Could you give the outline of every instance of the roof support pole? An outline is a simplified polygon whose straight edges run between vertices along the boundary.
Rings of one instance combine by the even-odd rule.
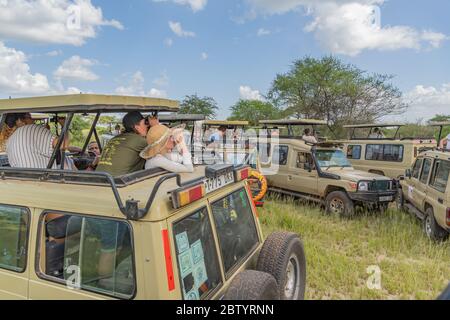
[[[69,113],[64,125],[60,136],[58,140],[57,144],[54,149],[48,165],[46,169],[52,169],[54,163],[58,152],[61,152],[62,160],[62,166],[64,163],[63,154],[65,151],[60,149],[64,141],[67,134],[68,134],[71,123],[73,119],[74,113],[72,112],[73,113]]]
[[[95,130],[95,127],[93,132],[97,143],[99,147],[100,155],[103,151],[103,146],[101,144],[96,128]]]
[[[92,137],[93,133],[95,129],[101,114],[102,113],[98,112],[95,117],[95,118],[91,127],[84,145],[82,150],[82,154],[84,154],[86,151]],[[99,146],[100,148],[100,144],[98,144]]]

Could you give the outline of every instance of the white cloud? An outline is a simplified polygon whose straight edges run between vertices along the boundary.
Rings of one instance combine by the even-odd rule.
[[[167,95],[166,91],[154,88],[150,89],[150,91],[146,92],[145,88],[145,79],[141,71],[137,71],[132,77],[130,84],[127,86],[123,86],[119,87],[114,91],[118,94],[122,95],[141,96],[146,96],[158,98],[165,98]]]
[[[161,73],[160,77],[159,77],[153,81],[153,84],[157,85],[155,86],[161,87],[168,86],[169,84],[170,79],[169,78],[166,71],[165,71]]]
[[[147,95],[150,97],[155,98],[165,98],[167,97],[167,93],[163,90],[155,89],[157,88],[152,88],[148,93]]]
[[[410,121],[414,121],[423,118],[424,120],[428,120],[438,114],[450,115],[450,83],[448,84],[444,84],[439,88],[431,86],[418,85],[412,90],[404,95],[405,101],[409,103],[410,106],[404,116]]]
[[[270,35],[271,33],[271,31],[269,30],[263,29],[265,28],[260,28],[259,30],[258,28],[257,35],[257,36],[261,37],[262,36]]]
[[[46,56],[53,57],[59,56],[63,54],[62,50],[54,50],[49,52],[48,53],[47,51]]]
[[[181,24],[182,23],[169,21],[169,26],[172,31],[179,37],[195,37],[196,35],[194,32],[188,31],[183,30]]]
[[[91,60],[82,58],[78,56],[73,56],[62,63],[54,73],[55,78],[60,79],[64,79],[82,81],[94,81],[99,79],[99,76],[89,69],[91,67],[96,64],[96,61]]]
[[[207,60],[209,57],[207,53],[206,52],[202,52],[201,55],[201,60]]]
[[[312,17],[313,21],[304,28],[305,32],[313,32],[317,40],[327,49],[334,53],[355,56],[365,50],[389,50],[406,49],[439,48],[444,40],[450,39],[446,35],[428,30],[420,31],[408,26],[381,26],[381,13],[379,5],[383,4],[386,0],[326,0],[322,1],[308,0],[246,0],[251,6],[254,13],[271,14],[282,14],[292,11],[302,11]]]
[[[193,12],[196,12],[202,10],[206,7],[208,0],[172,0],[174,3],[182,5],[186,5],[190,6]],[[166,2],[171,0],[153,0],[153,2]]]
[[[164,44],[168,47],[172,47],[173,43],[173,39],[169,38],[167,38],[164,40]]]
[[[95,38],[99,27],[104,26],[111,26],[119,29],[123,29],[122,24],[115,20],[105,20],[101,8],[93,6],[90,0],[37,0],[33,1],[27,0],[2,0],[0,3],[0,39],[9,40],[18,40],[42,43],[67,44],[79,46],[84,44],[88,38]]]
[[[240,99],[245,100],[257,100],[261,101],[264,99],[258,90],[253,90],[251,87],[247,86],[240,86],[239,91],[240,95]]]
[[[7,95],[11,94],[28,95],[43,94],[49,91],[50,87],[46,76],[39,73],[31,74],[30,67],[27,63],[27,56],[22,52],[15,49],[6,47],[1,41],[0,43],[0,92]]]

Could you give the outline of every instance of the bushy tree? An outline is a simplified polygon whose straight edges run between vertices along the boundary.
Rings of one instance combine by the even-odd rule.
[[[266,102],[255,100],[239,100],[235,105],[231,107],[232,113],[228,120],[244,120],[249,121],[250,125],[254,126],[258,124],[259,120],[270,119],[278,119],[282,117],[281,111],[270,102]]]
[[[196,94],[194,95],[186,96],[180,104],[180,109],[179,113],[184,114],[203,114],[206,118],[211,119],[215,118],[217,114],[218,108],[217,102],[211,97],[205,97],[201,98]]]
[[[352,65],[345,64],[335,57],[330,56],[320,59],[316,59],[308,57],[294,62],[290,71],[285,74],[277,74],[267,97],[277,106],[284,109],[285,115],[300,118],[314,118],[327,120],[336,126],[344,124],[374,122],[385,116],[402,114],[406,109],[407,105],[401,101],[402,93],[391,82],[394,76],[379,74],[370,74]]]

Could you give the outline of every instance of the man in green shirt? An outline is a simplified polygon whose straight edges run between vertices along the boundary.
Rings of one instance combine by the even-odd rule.
[[[148,126],[145,119],[142,114],[136,111],[128,113],[123,119],[123,125],[125,129],[125,132],[111,139],[103,151],[99,164],[96,170],[98,172],[106,172],[115,177],[120,176],[142,170],[144,170],[145,160],[139,156],[140,152],[147,146],[146,136],[148,131]]]

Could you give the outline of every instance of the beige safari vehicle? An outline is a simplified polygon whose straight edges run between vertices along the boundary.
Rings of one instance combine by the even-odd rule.
[[[324,205],[328,213],[335,213],[345,217],[354,216],[357,206],[365,206],[374,207],[385,210],[390,202],[395,201],[396,186],[393,180],[379,175],[354,169],[345,156],[341,144],[331,141],[326,142],[312,143],[305,141],[301,137],[280,135],[269,132],[270,138],[269,142],[270,156],[269,163],[263,164],[263,172],[266,176],[269,184],[269,190],[288,195],[298,197]],[[301,126],[310,126],[314,128],[318,126],[327,126],[327,121],[307,119],[309,120],[290,120],[260,121],[261,125],[270,131],[276,130],[280,126],[288,127]],[[291,128],[289,132],[295,132]]]
[[[193,174],[175,174],[158,169],[144,170],[115,178],[105,172],[75,171],[47,169],[0,168],[0,299],[202,299],[303,299],[305,289],[306,265],[302,242],[296,234],[284,232],[273,233],[264,240],[257,212],[253,203],[246,179],[250,173],[247,166],[214,165],[196,166]],[[102,113],[123,113],[133,110],[143,112],[177,112],[179,103],[171,100],[135,97],[92,95],[76,95],[0,100],[0,113],[29,112],[66,113],[67,118],[60,136],[68,134],[74,114],[84,116],[96,114],[85,144],[94,136],[99,144],[96,125]],[[55,151],[49,162],[50,169],[59,152],[61,157],[84,158],[84,148],[80,154],[61,154],[65,151]],[[60,150],[61,140],[55,150]]]
[[[411,165],[420,152],[436,147],[436,140],[432,137],[400,137],[400,129],[404,126],[400,124],[362,124],[360,125],[348,125],[343,127],[350,130],[350,140],[343,141],[345,147],[344,149],[348,159],[355,169],[366,171],[389,177],[398,180]],[[380,135],[375,132],[376,128],[380,130],[390,130],[395,132],[393,136],[387,137]]]
[[[418,156],[411,169],[406,169],[405,176],[401,178],[401,187],[398,194],[397,201],[398,210],[406,210],[414,214],[423,221],[423,227],[426,235],[431,239],[437,241],[441,241],[449,238],[450,228],[450,184],[449,180],[450,170],[450,151],[436,149],[423,152]],[[442,126],[450,126],[450,122],[446,123],[435,124],[441,127],[442,133]]]

